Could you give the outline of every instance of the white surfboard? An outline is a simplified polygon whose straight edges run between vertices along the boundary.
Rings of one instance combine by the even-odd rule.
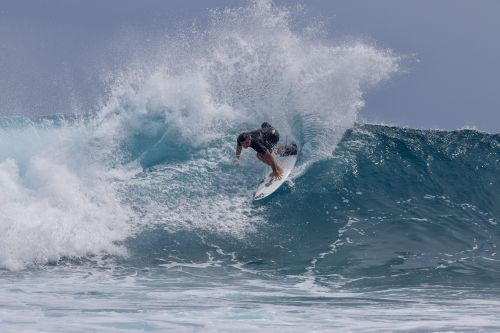
[[[282,178],[278,180],[274,180],[270,177],[271,171],[268,172],[264,180],[258,188],[254,196],[254,200],[260,200],[268,196],[278,189],[286,180],[290,174],[296,162],[297,158],[297,154],[294,155],[284,156],[283,157],[274,155],[276,160],[279,165],[283,170]]]

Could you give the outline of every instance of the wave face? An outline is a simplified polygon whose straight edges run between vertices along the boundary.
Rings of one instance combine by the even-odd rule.
[[[69,115],[32,118],[4,118],[0,120],[0,259],[0,268],[15,270],[64,261],[110,257],[131,266],[204,263],[216,267],[243,267],[302,277],[304,282],[337,283],[342,281],[376,283],[379,276],[400,281],[493,281],[500,271],[497,256],[499,207],[499,136],[468,130],[452,132],[425,131],[370,125],[356,125],[357,114],[364,104],[363,93],[400,71],[401,57],[359,41],[335,43],[325,41],[315,24],[299,29],[291,24],[300,12],[274,7],[270,1],[254,1],[245,7],[212,12],[207,29],[191,27],[161,43],[161,57],[134,65],[112,82],[109,98],[98,113],[84,116]],[[245,150],[240,169],[232,165],[237,133],[259,127],[264,120],[273,124],[288,141],[296,141],[302,150],[290,182],[262,203],[254,203],[251,198],[266,168]]]
[[[1,245],[1,261],[4,268],[19,269],[37,263],[56,262],[62,258],[92,257],[98,254],[115,254],[119,260],[131,266],[206,263],[221,265],[242,265],[248,268],[310,278],[326,284],[347,281],[352,284],[377,284],[380,278],[390,279],[392,283],[496,283],[500,268],[497,255],[500,233],[498,224],[499,206],[500,136],[469,130],[451,132],[409,129],[376,125],[356,125],[347,131],[329,158],[315,162],[263,202],[253,203],[251,198],[264,169],[250,154],[246,154],[242,168],[232,167],[230,158],[236,133],[200,147],[173,144],[167,149],[161,149],[164,158],[152,158],[143,152],[160,149],[138,133],[117,145],[109,143],[107,133],[95,118],[50,117],[37,120],[11,119],[2,123],[2,155],[11,155],[0,163],[2,194]],[[302,164],[307,158],[300,154]]]
[[[497,283],[500,265],[497,254],[500,232],[498,224],[500,195],[499,183],[500,136],[468,130],[449,132],[415,130],[383,126],[363,125],[348,131],[330,159],[317,163],[302,177],[296,180],[294,187],[275,198],[268,211],[274,221],[280,220],[280,234],[291,233],[293,241],[284,246],[304,260],[295,269],[305,269],[313,275],[328,277],[334,274],[355,279],[362,277],[373,278],[359,282],[363,285],[380,283],[380,277],[405,284],[409,282],[426,283]]]
[[[165,232],[164,227],[143,233],[129,243],[139,262],[146,260],[148,264],[213,262],[233,265],[241,262],[248,268],[303,277],[306,283],[310,278],[318,284],[346,283],[363,286],[435,283],[466,285],[475,284],[496,284],[500,271],[500,262],[497,255],[500,233],[498,222],[500,210],[499,206],[500,136],[466,130],[450,132],[408,129],[375,125],[359,125],[347,131],[330,158],[316,163],[261,204],[249,204],[248,219],[258,218],[263,222],[241,239],[226,236],[222,230],[181,230]],[[229,170],[222,171],[228,178],[226,185],[220,185],[221,178],[209,176],[215,187],[225,194],[227,183],[235,182],[236,176]],[[187,213],[194,219],[213,212],[201,205],[200,210]],[[216,218],[224,221],[233,216],[205,216],[204,221]],[[163,171],[155,170],[155,177],[165,177]],[[236,197],[239,191],[232,190],[231,194]],[[252,181],[255,185],[259,182],[252,175]]]

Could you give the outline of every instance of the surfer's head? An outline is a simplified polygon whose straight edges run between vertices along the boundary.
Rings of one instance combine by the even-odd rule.
[[[247,148],[250,146],[251,142],[251,138],[250,134],[246,133],[241,133],[238,137],[237,139],[238,145],[243,146],[241,147]]]

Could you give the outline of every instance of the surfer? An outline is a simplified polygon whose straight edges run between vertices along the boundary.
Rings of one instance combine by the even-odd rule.
[[[239,135],[237,139],[236,156],[236,163],[239,163],[242,147],[246,149],[246,148],[250,147],[256,151],[258,159],[272,168],[272,173],[269,175],[274,179],[282,179],[283,170],[277,163],[275,158],[273,157],[272,152],[279,140],[279,134],[277,130],[265,121],[261,126],[261,128],[257,130],[249,132],[244,132]]]

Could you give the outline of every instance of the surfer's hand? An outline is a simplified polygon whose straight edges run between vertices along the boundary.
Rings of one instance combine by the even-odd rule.
[[[235,166],[239,166],[240,164],[240,160],[239,159],[235,159],[233,162],[234,167]]]

